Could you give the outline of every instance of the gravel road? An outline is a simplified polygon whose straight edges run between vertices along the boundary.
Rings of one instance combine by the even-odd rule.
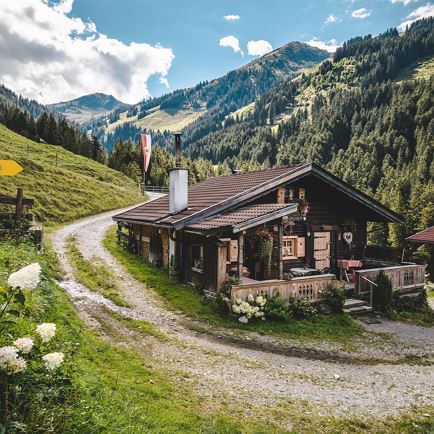
[[[296,402],[307,402],[319,414],[342,416],[356,415],[365,418],[392,416],[415,405],[431,405],[434,394],[434,368],[432,363],[426,366],[404,362],[406,357],[417,357],[432,362],[434,354],[434,329],[383,320],[381,324],[365,326],[368,331],[386,333],[386,337],[376,336],[364,341],[357,351],[349,352],[334,344],[323,342],[300,342],[294,339],[283,339],[235,330],[219,329],[189,320],[179,313],[166,310],[156,294],[130,276],[102,245],[104,235],[113,223],[111,216],[117,212],[113,211],[83,219],[62,228],[52,234],[52,244],[59,258],[64,275],[61,285],[68,294],[86,325],[99,331],[104,338],[118,344],[129,345],[141,351],[148,362],[172,374],[173,381],[188,381],[208,406],[228,399],[254,417],[272,417],[262,414],[267,407]],[[118,290],[132,308],[121,308],[77,282],[66,252],[66,240],[70,235],[76,238],[78,247],[86,259],[106,263],[112,268],[116,276]],[[112,311],[127,317],[149,321],[168,337],[164,342],[129,329],[112,315]],[[290,413],[280,422],[285,426],[290,426]]]

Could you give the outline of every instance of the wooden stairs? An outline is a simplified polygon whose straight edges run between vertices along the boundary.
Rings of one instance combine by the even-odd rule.
[[[351,315],[358,316],[367,314],[373,312],[373,307],[371,306],[367,303],[365,301],[352,298],[347,298],[344,304],[343,312],[345,313],[349,313]]]

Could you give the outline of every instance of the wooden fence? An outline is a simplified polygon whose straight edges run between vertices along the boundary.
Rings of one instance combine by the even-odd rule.
[[[245,284],[233,285],[231,293],[232,303],[239,299],[245,300],[249,295],[257,296],[262,295],[270,297],[275,295],[279,295],[285,299],[293,298],[298,299],[305,298],[313,302],[321,300],[321,291],[333,282],[337,278],[332,274],[319,275],[294,278],[290,280],[275,280],[259,281]]]
[[[420,265],[413,264],[409,265],[403,265],[381,268],[362,270],[356,271],[355,288],[355,292],[358,294],[371,291],[371,282],[375,282],[376,278],[381,269],[391,279],[393,290],[404,293],[423,288],[425,283],[425,265]]]

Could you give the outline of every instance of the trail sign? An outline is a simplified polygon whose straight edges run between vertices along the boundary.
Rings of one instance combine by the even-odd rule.
[[[23,169],[16,161],[12,160],[0,160],[0,176],[14,176],[21,172]]]

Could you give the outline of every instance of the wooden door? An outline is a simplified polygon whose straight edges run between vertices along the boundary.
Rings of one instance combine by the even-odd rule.
[[[314,248],[315,268],[320,270],[327,267],[328,269],[330,266],[330,232],[314,232]]]

